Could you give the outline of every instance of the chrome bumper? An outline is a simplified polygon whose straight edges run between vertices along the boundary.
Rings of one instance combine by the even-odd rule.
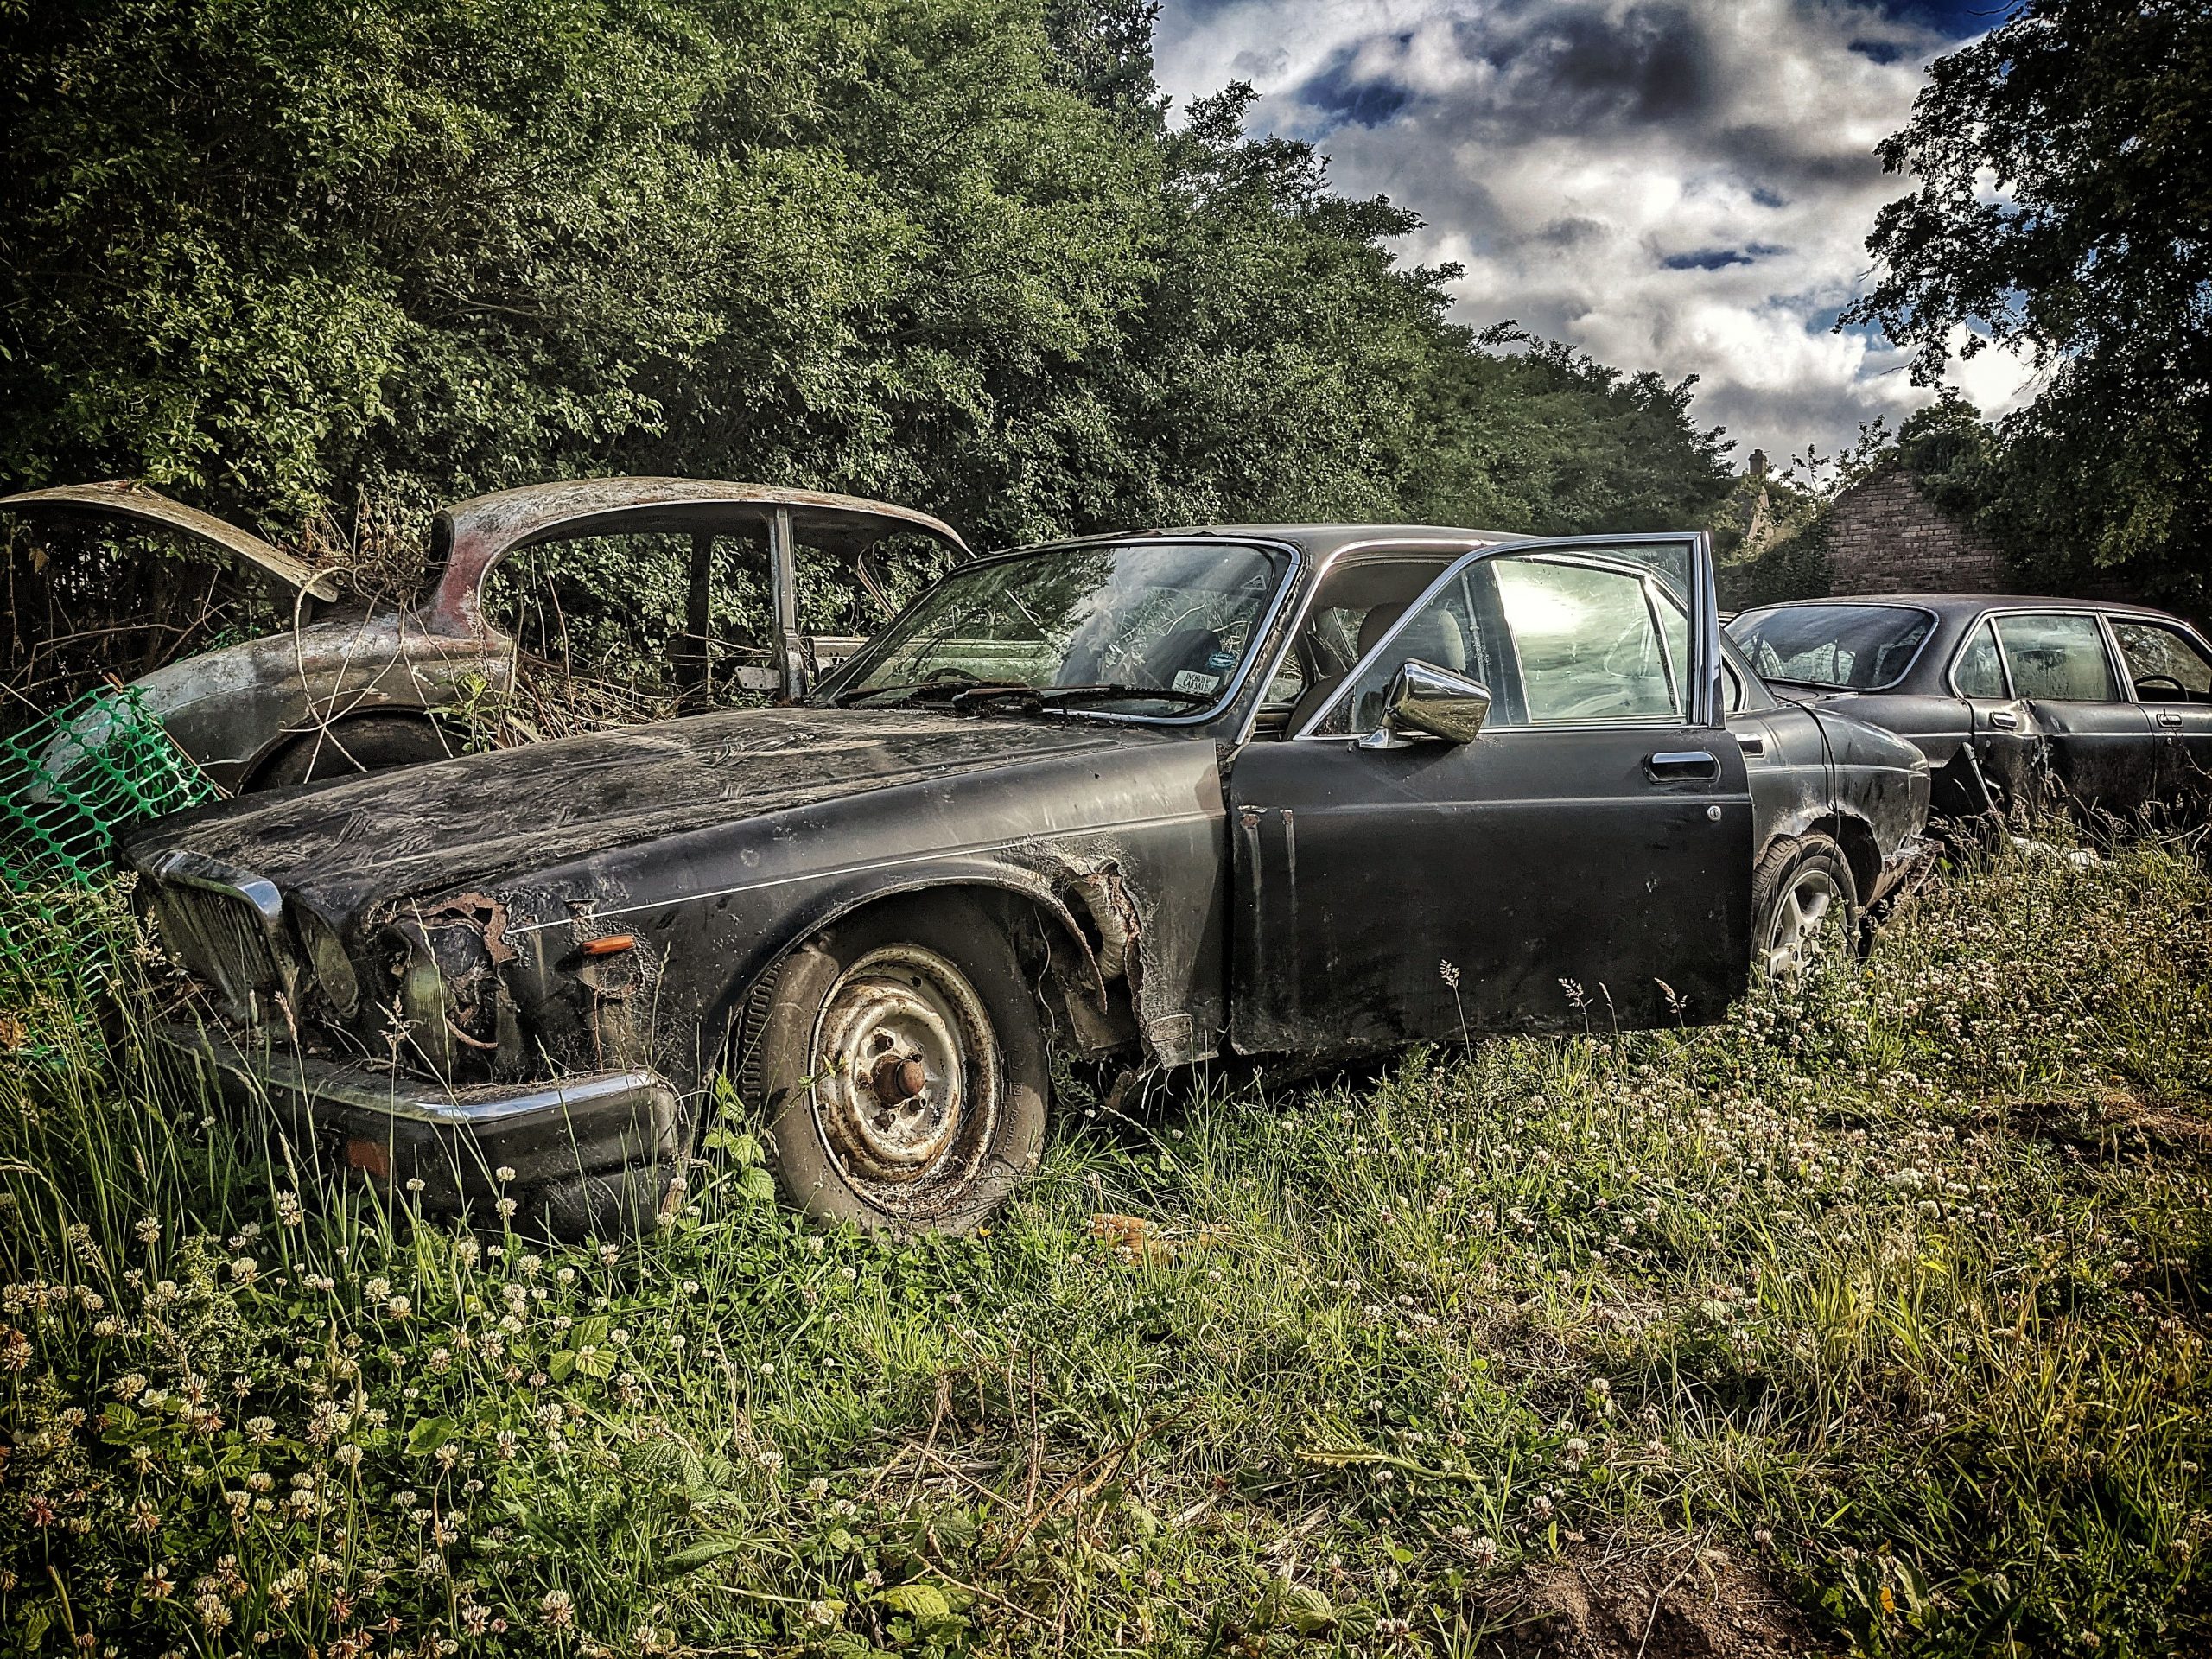
[[[497,1198],[509,1196],[557,1229],[593,1224],[615,1200],[626,1210],[656,1202],[683,1155],[681,1099],[673,1085],[650,1070],[596,1072],[545,1082],[445,1090],[423,1079],[324,1061],[270,1044],[245,1047],[222,1031],[172,1024],[157,1028],[160,1039],[195,1063],[227,1096],[263,1102],[296,1130],[299,1153],[327,1160],[383,1185],[409,1189],[424,1208],[442,1212],[473,1207],[489,1212]]]

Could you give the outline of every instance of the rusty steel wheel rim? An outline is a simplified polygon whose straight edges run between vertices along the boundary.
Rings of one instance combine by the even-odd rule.
[[[830,990],[817,1021],[809,1066],[815,1117],[824,1144],[848,1181],[880,1208],[916,1215],[949,1199],[972,1178],[990,1143],[1000,1092],[1000,1062],[988,1011],[972,985],[952,963],[922,946],[898,944],[871,950],[847,969]]]
[[[1787,980],[1802,975],[1821,947],[1824,930],[1841,920],[1846,905],[1840,887],[1828,870],[1813,866],[1794,874],[1777,908],[1762,956],[1769,976]]]

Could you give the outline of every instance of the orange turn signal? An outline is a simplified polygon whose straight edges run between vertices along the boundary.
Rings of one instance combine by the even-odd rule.
[[[349,1166],[378,1179],[389,1179],[391,1175],[390,1160],[386,1147],[376,1141],[362,1138],[353,1138],[347,1141],[345,1149],[346,1160]]]
[[[632,948],[636,943],[635,937],[630,934],[617,934],[587,940],[580,947],[582,954],[588,957],[599,957],[618,953]]]

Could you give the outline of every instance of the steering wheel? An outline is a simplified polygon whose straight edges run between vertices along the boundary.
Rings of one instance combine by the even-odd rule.
[[[2155,685],[2169,687],[2182,701],[2188,701],[2190,695],[2186,688],[2177,677],[2164,674],[2151,674],[2135,677],[2134,683],[2139,692]]]

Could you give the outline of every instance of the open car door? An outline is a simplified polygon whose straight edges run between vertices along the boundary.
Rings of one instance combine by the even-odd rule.
[[[1753,817],[1744,761],[1719,706],[1719,648],[1709,549],[1702,535],[1582,537],[1484,548],[1458,561],[1355,665],[1339,687],[1287,741],[1251,742],[1238,753],[1230,772],[1236,893],[1231,941],[1231,1039],[1241,1051],[1351,1050],[1515,1030],[1647,1026],[1717,1019],[1748,981]]]

